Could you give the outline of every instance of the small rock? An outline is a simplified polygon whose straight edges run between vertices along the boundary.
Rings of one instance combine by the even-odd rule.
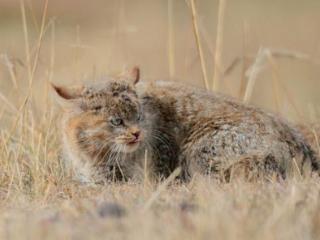
[[[120,205],[116,203],[109,203],[105,202],[105,203],[100,204],[100,206],[98,206],[98,213],[100,217],[105,218],[109,217],[114,218],[120,218],[125,216],[126,214],[126,209]]]
[[[196,205],[192,203],[184,201],[185,202],[180,203],[180,208],[181,212],[194,212],[198,209]]]

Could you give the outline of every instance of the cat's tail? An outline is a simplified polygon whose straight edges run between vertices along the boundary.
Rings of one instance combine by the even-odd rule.
[[[308,154],[311,160],[312,170],[318,172],[320,176],[320,127],[320,123],[315,123],[313,124],[297,124],[296,127],[302,135],[304,139],[304,140],[307,144],[305,146],[305,152],[306,152],[310,153]]]
[[[315,123],[313,124],[300,124],[296,125],[297,128],[303,136],[307,142],[319,156],[320,152],[320,123]]]

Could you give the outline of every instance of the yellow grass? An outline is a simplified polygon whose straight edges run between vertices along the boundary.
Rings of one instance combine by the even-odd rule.
[[[210,89],[208,77],[207,75],[206,64],[204,56],[203,49],[201,42],[198,24],[198,19],[197,12],[195,4],[195,0],[191,0],[191,4],[192,18],[194,34],[195,38],[201,65],[203,79],[205,84],[206,89]]]
[[[219,89],[219,83],[221,80],[222,71],[221,67],[223,47],[223,35],[224,23],[226,4],[227,0],[219,0],[218,16],[217,29],[217,33],[215,49],[214,68],[214,75],[212,87],[213,90],[216,91]]]
[[[179,183],[174,180],[177,170],[165,181],[156,184],[149,181],[146,167],[144,183],[112,183],[105,185],[82,185],[72,180],[69,172],[65,172],[60,156],[59,111],[51,98],[48,83],[71,84],[85,79],[94,80],[104,74],[117,72],[127,65],[140,65],[143,79],[174,77],[186,83],[201,86],[213,86],[214,70],[205,66],[214,66],[213,60],[215,55],[219,62],[219,91],[241,98],[246,102],[277,111],[293,121],[307,123],[312,120],[317,123],[320,97],[318,24],[320,20],[318,1],[269,2],[252,0],[228,1],[225,9],[219,10],[224,21],[218,32],[223,31],[223,43],[216,43],[218,1],[205,0],[177,1],[171,0],[107,1],[97,0],[89,3],[85,0],[55,1],[16,1],[2,0],[0,6],[0,239],[209,239],[320,239],[320,178],[303,179],[298,170],[296,176],[284,181],[254,182],[248,183],[234,177],[230,183],[220,184],[204,177],[197,176],[188,183]],[[315,144],[319,146],[318,129],[311,126],[310,130],[315,139]],[[215,44],[220,53],[211,52]],[[245,37],[242,31],[244,21],[246,26]]]

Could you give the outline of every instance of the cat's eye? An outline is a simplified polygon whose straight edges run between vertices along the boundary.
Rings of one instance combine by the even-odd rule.
[[[110,121],[113,126],[118,126],[123,125],[123,120],[121,118],[115,117],[113,118],[111,118]]]

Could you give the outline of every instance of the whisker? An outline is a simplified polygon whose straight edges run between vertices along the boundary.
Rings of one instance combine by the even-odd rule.
[[[123,152],[123,146],[119,146],[119,144],[117,147],[118,151],[116,152],[118,152],[116,160],[117,165],[119,169],[123,179],[125,179],[125,176],[119,162],[119,158],[121,157],[121,153]]]

